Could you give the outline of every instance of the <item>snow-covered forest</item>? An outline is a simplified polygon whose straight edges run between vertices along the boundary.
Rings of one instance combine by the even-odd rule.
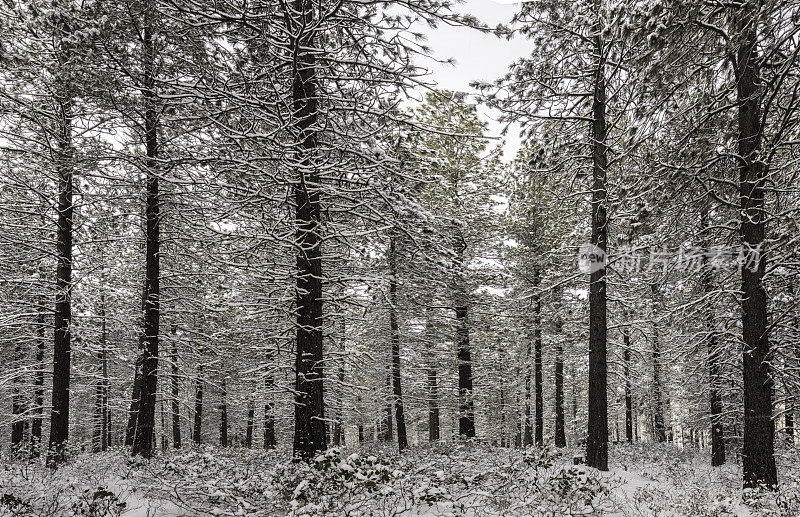
[[[800,465],[795,418],[800,408],[800,0],[532,0],[516,4],[513,18],[500,25],[484,22],[469,6],[446,0],[2,0],[0,15],[0,516],[401,515],[500,516],[579,515],[800,515]],[[429,35],[456,27],[461,35],[527,49],[497,78],[478,69],[457,92],[439,85],[433,68],[465,66],[427,45]]]

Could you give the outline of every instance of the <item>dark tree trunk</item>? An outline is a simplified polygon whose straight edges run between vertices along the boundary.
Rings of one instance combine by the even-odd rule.
[[[95,395],[94,433],[93,436],[94,452],[105,451],[107,448],[107,381],[108,374],[107,369],[107,327],[105,309],[105,295],[101,293],[101,300],[99,314],[101,321],[101,331],[100,350],[98,357],[100,363],[98,366],[98,377],[96,381]]]
[[[180,414],[179,388],[178,379],[178,359],[176,338],[177,332],[177,326],[174,325],[172,329],[173,339],[171,354],[171,410],[173,446],[176,450],[182,447],[181,437]]]
[[[474,438],[476,433],[475,428],[471,350],[470,349],[468,319],[468,309],[466,305],[462,305],[455,308],[458,325],[457,337],[458,341],[458,350],[457,354],[458,362],[459,394],[459,435],[468,438]]]
[[[664,411],[662,395],[661,374],[661,370],[660,365],[661,361],[660,342],[659,330],[655,322],[655,313],[653,319],[652,372],[653,419],[653,437],[656,442],[664,442],[667,440],[664,419]],[[656,302],[658,289],[657,285],[651,283],[651,287],[654,303]]]
[[[219,408],[220,410],[220,447],[228,447],[228,420],[227,397],[227,392],[226,381],[223,377],[221,388],[221,400]]]
[[[167,429],[166,420],[166,414],[164,404],[164,395],[162,389],[162,397],[159,405],[160,409],[160,413],[161,439],[161,447],[162,453],[166,453],[168,449]]]
[[[92,447],[93,453],[101,452],[103,449],[102,443],[104,438],[103,430],[105,422],[103,411],[103,384],[101,375],[102,369],[102,351],[98,355],[98,359],[101,363],[98,367],[98,375],[95,381],[95,398],[94,403],[93,426]]]
[[[192,437],[195,444],[202,444],[202,423],[203,401],[203,388],[204,384],[203,375],[203,367],[201,364],[198,368],[196,383],[196,388],[194,412],[194,425]]]
[[[31,427],[31,444],[32,448],[31,452],[33,457],[38,457],[40,453],[42,442],[42,434],[44,395],[45,357],[46,340],[45,333],[46,322],[45,305],[45,301],[43,297],[39,300],[39,306],[37,310],[37,325],[36,332],[37,336],[36,345],[36,370],[34,376],[34,400],[33,417]]]
[[[524,389],[524,396],[525,402],[522,444],[527,447],[533,445],[533,429],[531,419],[531,348],[530,340],[528,341],[526,349],[526,355],[524,363],[525,372]]]
[[[252,448],[253,436],[255,413],[255,408],[253,399],[251,398],[248,402],[248,407],[246,428],[245,443],[246,448]]]
[[[292,106],[294,114],[293,127],[297,145],[294,192],[297,225],[295,241],[298,246],[296,292],[295,304],[297,313],[295,405],[294,456],[307,461],[312,459],[317,451],[326,450],[327,444],[323,395],[323,353],[322,250],[322,226],[320,202],[320,173],[314,166],[313,155],[317,149],[316,127],[318,119],[317,75],[315,51],[317,47],[314,29],[314,6],[311,0],[292,0],[292,11],[286,13],[289,34],[293,34],[289,41],[290,53],[293,57],[292,70]]]
[[[437,372],[435,352],[435,342],[433,312],[433,308],[427,306],[426,311],[426,324],[425,333],[427,357],[428,416],[429,441],[438,441],[440,438],[440,420],[439,409]]]
[[[25,412],[24,402],[22,393],[23,385],[22,365],[24,360],[24,356],[21,343],[17,341],[14,353],[17,364],[17,372],[14,376],[12,382],[12,415],[11,438],[11,447],[13,452],[17,452],[23,443],[27,425],[27,422],[23,416]]]
[[[573,438],[577,443],[578,439],[578,432],[577,403],[577,392],[576,385],[577,381],[575,367],[571,368],[571,373],[570,378],[571,378],[572,420],[572,432]]]
[[[159,345],[160,301],[160,271],[159,258],[160,236],[160,220],[159,181],[157,168],[158,146],[157,136],[158,126],[158,111],[155,84],[155,53],[153,41],[153,27],[156,13],[153,0],[146,2],[143,24],[143,93],[145,106],[144,123],[146,151],[147,190],[146,197],[146,289],[147,295],[144,322],[145,345],[142,363],[141,395],[134,439],[132,454],[150,457],[153,452]]]
[[[523,426],[524,424],[522,420],[516,420],[514,425],[515,429],[514,442],[514,447],[519,449],[522,445],[523,438]],[[517,415],[520,407],[521,398],[518,390],[516,396],[515,414]],[[519,371],[517,370],[516,378],[519,378]]]
[[[386,383],[386,391],[388,394],[386,401],[385,412],[384,417],[382,422],[379,422],[380,429],[379,440],[387,442],[393,441],[393,414],[394,410],[393,406],[392,373],[391,361],[387,368]]]
[[[588,427],[586,461],[588,465],[604,471],[608,470],[607,359],[607,331],[606,276],[604,267],[600,267],[590,274],[589,299],[589,390]],[[607,155],[606,100],[605,66],[606,62],[604,45],[598,22],[593,40],[594,44],[595,66],[593,86],[591,145],[593,168],[592,196],[591,203],[591,244],[601,249],[603,253],[608,253],[607,244],[608,223],[607,218],[607,194],[606,179],[608,162]],[[599,14],[599,0],[594,1]]]
[[[338,381],[338,385],[336,401],[336,416],[333,428],[333,444],[337,446],[344,445],[344,390],[345,372],[343,360],[341,358],[339,362]],[[340,351],[342,358],[346,356],[346,322],[344,316],[340,320]]]
[[[272,389],[274,385],[274,380],[271,373],[268,373],[265,379],[265,395],[266,399],[264,409],[264,448],[268,450],[275,449],[277,443],[275,431],[274,404],[272,401]]]
[[[737,30],[742,38],[736,57],[738,120],[739,191],[741,208],[740,233],[742,245],[749,259],[741,268],[742,284],[742,335],[744,343],[743,364],[744,396],[744,425],[742,458],[744,487],[751,488],[761,484],[773,487],[778,483],[774,452],[774,424],[772,418],[772,396],[773,384],[768,363],[770,348],[767,321],[767,298],[763,282],[766,264],[766,258],[762,248],[765,241],[766,219],[764,204],[764,187],[767,175],[766,164],[761,160],[762,116],[762,91],[757,43],[757,23],[760,18],[749,3],[739,9],[734,18]]]
[[[563,322],[559,317],[556,321],[556,337],[555,360],[555,429],[554,442],[556,447],[566,447],[565,424],[564,401],[564,355],[562,336]]]
[[[464,256],[467,246],[464,236],[457,232],[455,246],[456,251],[455,296],[456,336],[458,371],[459,427],[459,436],[467,438],[474,438],[476,434],[474,409],[472,364],[470,342],[468,311],[468,304],[469,298],[467,290],[466,266]]]
[[[719,466],[724,464],[726,460],[724,433],[722,418],[723,409],[722,398],[719,392],[720,387],[719,354],[717,334],[715,328],[714,304],[710,301],[714,290],[713,283],[713,273],[705,253],[703,254],[701,280],[704,294],[707,299],[705,306],[706,318],[706,327],[708,343],[709,391],[711,421],[711,439],[712,451],[711,458],[712,466]],[[707,240],[706,233],[709,227],[707,207],[703,206],[701,210],[700,219],[701,234],[703,239]],[[711,249],[706,242],[704,248]]]
[[[500,420],[500,446],[505,447],[508,445],[506,435],[506,414],[505,389],[502,374],[500,380],[499,406]]]
[[[139,356],[136,361],[134,375],[131,401],[126,429],[125,440],[125,446],[133,446],[136,429],[136,424],[141,398],[141,356]],[[144,342],[143,334],[140,338],[140,345]]]
[[[396,239],[396,235],[393,230],[390,236],[389,262],[390,274],[389,297],[389,306],[392,364],[392,378],[393,398],[399,450],[401,451],[407,448],[407,435],[402,394],[400,352],[400,336],[398,319],[397,290],[398,277]]]
[[[625,389],[625,433],[627,443],[633,443],[633,409],[632,405],[633,399],[632,394],[631,371],[631,354],[630,331],[629,327],[624,327],[622,331],[623,333],[623,355],[624,367]]]
[[[535,443],[538,447],[543,445],[543,429],[544,425],[543,410],[543,384],[542,331],[541,308],[541,295],[537,292],[534,299],[534,377],[535,399]],[[538,291],[541,279],[541,272],[537,267],[534,271],[534,288]]]
[[[334,428],[336,444],[343,446],[345,445],[345,437],[344,416],[345,412],[344,401],[344,395],[342,392],[345,380],[345,372],[344,365],[340,364],[338,377],[340,389],[337,414],[337,419]]]
[[[54,467],[66,460],[66,446],[69,435],[69,414],[71,359],[71,330],[72,259],[73,237],[73,167],[71,99],[61,98],[58,102],[57,120],[58,128],[56,156],[56,167],[58,174],[57,280],[57,290],[54,321],[54,359],[52,389],[52,405],[47,464]]]
[[[147,309],[147,281],[146,276],[142,284],[141,311],[141,331],[139,335],[138,346],[138,353],[134,367],[134,376],[132,390],[132,394],[125,435],[125,446],[129,447],[133,445],[136,431],[136,426],[141,400],[142,379],[141,375],[142,363],[147,340],[146,336],[144,316]]]
[[[101,449],[105,452],[110,445],[110,414],[108,405],[109,389],[108,356],[108,341],[107,322],[105,306],[105,297],[103,296],[101,301],[102,313],[101,346],[102,362],[101,371],[103,387],[102,388],[102,418],[103,420],[101,430],[102,434],[101,445]]]

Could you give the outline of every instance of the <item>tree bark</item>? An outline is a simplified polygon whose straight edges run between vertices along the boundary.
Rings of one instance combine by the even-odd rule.
[[[652,385],[653,407],[653,437],[656,442],[665,442],[667,439],[664,418],[664,411],[662,395],[661,374],[660,368],[661,358],[659,330],[656,323],[654,308],[653,315],[653,331],[652,358]],[[658,296],[658,287],[655,283],[650,285],[653,296],[654,307]]]
[[[146,304],[144,322],[145,345],[142,364],[141,398],[139,404],[132,454],[150,457],[153,452],[159,345],[160,301],[160,264],[159,258],[160,236],[160,209],[158,167],[158,109],[155,89],[155,51],[153,39],[155,18],[156,14],[154,0],[148,0],[145,5],[143,25],[143,94],[145,106],[144,122],[146,153],[145,165],[147,177],[146,210]]]
[[[624,327],[622,331],[623,333],[623,355],[624,367],[625,389],[625,432],[626,440],[629,444],[633,442],[633,404],[631,377],[631,354],[630,331],[630,327]]]
[[[137,416],[139,411],[141,396],[141,354],[137,358],[135,366],[131,401],[126,429],[124,446],[133,446],[136,429]],[[140,351],[143,349],[144,339],[143,333],[140,337]]]
[[[563,327],[563,320],[559,317],[556,321],[556,336],[555,359],[555,431],[554,442],[556,447],[566,447],[564,402],[564,353],[562,337]]]
[[[390,442],[393,441],[393,413],[394,411],[393,404],[392,369],[391,362],[391,358],[387,369],[386,382],[386,392],[388,392],[388,396],[385,403],[385,410],[383,421],[379,423],[381,431],[379,435],[379,439],[386,442]]]
[[[309,462],[317,452],[327,448],[323,395],[323,353],[322,250],[322,226],[320,202],[320,175],[313,162],[313,155],[317,149],[316,127],[319,114],[317,87],[315,21],[314,6],[311,0],[292,0],[292,11],[286,13],[288,27],[290,54],[293,58],[292,67],[292,106],[294,114],[292,124],[297,146],[294,191],[296,230],[295,241],[298,247],[295,308],[297,312],[295,405],[294,456]]]
[[[504,379],[501,374],[500,379],[499,406],[500,420],[500,446],[505,447],[508,445],[506,435],[506,408]]]
[[[226,379],[223,378],[221,388],[220,417],[220,447],[228,447],[228,419],[227,396],[227,388]]]
[[[541,296],[537,291],[534,300],[534,377],[535,399],[535,443],[538,447],[543,445],[543,429],[544,425],[543,412],[543,374],[542,341]],[[541,279],[541,270],[537,267],[534,271],[534,289],[538,291]]]
[[[266,399],[264,409],[264,448],[268,450],[275,449],[277,444],[275,430],[274,408],[274,404],[271,399],[272,395],[271,391],[274,385],[274,380],[271,373],[268,373],[265,379],[265,395]]]
[[[428,414],[428,419],[429,441],[438,441],[440,438],[440,423],[438,393],[438,384],[435,351],[434,317],[433,313],[434,309],[430,307],[426,307],[426,319],[425,334],[427,357]]]
[[[345,374],[344,363],[341,358],[339,362],[338,381],[338,385],[336,401],[336,416],[333,428],[333,444],[337,446],[344,445],[344,388]],[[346,322],[344,316],[340,320],[340,351],[342,357],[346,356]]]
[[[705,297],[706,328],[708,345],[709,391],[711,422],[711,439],[712,451],[711,458],[712,466],[719,466],[724,464],[726,460],[724,433],[722,418],[723,409],[721,396],[719,392],[720,386],[719,355],[718,342],[715,323],[714,306],[710,298],[713,293],[713,273],[706,254],[703,254],[701,280]],[[709,229],[708,214],[708,209],[703,205],[700,215],[700,227],[705,249],[710,250],[705,233]]]
[[[46,315],[44,311],[45,303],[44,297],[40,297],[39,304],[37,309],[36,330],[36,370],[34,376],[34,400],[33,417],[31,427],[31,453],[33,457],[38,457],[41,451],[42,441],[42,434],[44,395],[45,357],[46,339],[45,335],[46,319]]]
[[[203,388],[204,382],[202,377],[203,375],[203,364],[198,367],[196,383],[194,418],[193,439],[194,443],[198,445],[202,443],[202,423],[203,401]]]
[[[588,428],[586,456],[587,465],[604,471],[608,470],[607,359],[607,324],[606,279],[605,268],[602,267],[591,273],[589,291],[589,391]],[[594,30],[595,34],[593,38],[595,60],[592,105],[591,149],[593,168],[593,174],[591,208],[591,244],[599,248],[607,254],[607,233],[608,229],[607,212],[607,194],[606,179],[608,163],[607,152],[605,50],[598,21]],[[600,10],[599,0],[594,0],[598,14]]]
[[[744,344],[743,361],[744,401],[744,425],[742,458],[744,487],[749,488],[762,484],[769,486],[777,486],[777,474],[774,453],[774,424],[772,418],[772,397],[773,383],[769,369],[770,346],[767,323],[767,298],[763,282],[767,260],[762,250],[766,234],[766,217],[764,203],[764,187],[767,176],[766,165],[761,159],[762,119],[762,82],[757,45],[757,24],[759,17],[753,6],[748,3],[738,9],[733,21],[742,40],[736,54],[735,66],[738,112],[738,157],[740,209],[740,234],[743,251],[749,260],[741,267],[742,287],[742,335]]]
[[[25,412],[25,406],[22,394],[23,386],[22,364],[24,360],[21,342],[17,341],[14,352],[15,361],[17,364],[17,371],[12,380],[12,414],[11,437],[11,446],[12,452],[17,453],[23,444],[27,421],[23,416]]]
[[[245,444],[246,448],[252,448],[253,434],[254,427],[255,409],[254,402],[252,398],[248,399],[248,407],[246,427]]]
[[[180,416],[179,386],[178,383],[178,360],[176,336],[177,334],[177,325],[173,325],[172,330],[173,340],[171,354],[171,412],[173,443],[174,449],[180,449],[182,445],[181,435]]]
[[[400,344],[400,336],[398,318],[397,288],[398,280],[397,255],[397,240],[396,233],[393,229],[390,236],[389,263],[390,274],[389,289],[389,307],[391,342],[393,399],[395,410],[395,417],[397,429],[398,445],[400,452],[408,446],[401,381]]]
[[[107,447],[107,401],[108,389],[107,385],[108,381],[107,360],[107,328],[105,308],[105,295],[101,294],[99,314],[101,321],[101,329],[100,350],[98,354],[98,359],[100,363],[98,366],[98,377],[96,381],[95,396],[94,433],[93,437],[94,447],[94,452],[106,451]]]
[[[72,99],[63,97],[57,100],[57,120],[58,130],[56,156],[56,167],[58,174],[58,217],[57,240],[57,290],[54,321],[54,357],[50,433],[47,460],[49,466],[54,467],[66,461],[66,446],[69,435],[69,414],[71,359],[71,329],[72,260],[73,242],[73,160],[72,137]]]
[[[530,340],[529,339],[526,348],[526,355],[524,363],[525,372],[524,387],[524,398],[525,400],[522,445],[526,447],[533,445],[533,431],[531,413],[531,408],[532,404],[531,399],[531,390],[532,386],[531,371],[531,359],[532,353]]]

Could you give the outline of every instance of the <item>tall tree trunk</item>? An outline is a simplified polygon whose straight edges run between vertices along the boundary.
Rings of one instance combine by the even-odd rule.
[[[784,419],[785,430],[790,444],[794,444],[795,427],[794,423],[795,421],[794,416],[796,408],[796,403],[797,397],[789,384],[786,388],[786,405]],[[796,338],[791,340],[792,344],[791,348],[794,354],[795,363],[800,363],[800,346]],[[790,280],[787,286],[787,292],[791,300],[795,301],[795,295],[794,282]],[[800,329],[800,318],[796,317],[793,320],[793,329]]]
[[[125,435],[125,446],[133,446],[136,429],[137,416],[139,411],[141,396],[141,355],[139,355],[136,360],[132,390],[132,395]],[[144,341],[143,333],[140,337],[140,344],[143,345]],[[140,351],[144,348],[141,345]]]
[[[166,453],[168,449],[167,429],[166,420],[166,414],[164,405],[165,399],[162,387],[161,394],[161,400],[159,405],[160,409],[160,417],[161,443],[161,447],[162,453]]]
[[[390,364],[388,365],[386,379],[386,390],[389,395],[386,401],[384,421],[381,423],[382,435],[381,439],[386,442],[390,442],[393,441],[393,411],[394,413],[393,403],[394,395],[393,397],[392,375],[391,356],[390,359]]]
[[[338,380],[338,385],[336,401],[336,416],[333,428],[333,444],[337,446],[344,445],[344,429],[343,425],[344,413],[344,388],[345,374],[344,363],[341,358],[339,361]],[[343,315],[340,320],[340,352],[343,358],[346,356],[346,321]]]
[[[656,442],[666,442],[666,430],[664,420],[664,411],[662,395],[661,372],[660,366],[661,360],[660,341],[659,330],[656,323],[654,308],[653,315],[653,333],[652,356],[652,382],[653,410],[653,437]],[[655,284],[651,284],[654,306],[658,297],[658,286]]]
[[[714,304],[710,301],[714,290],[713,283],[713,273],[706,254],[702,254],[702,264],[701,281],[706,301],[704,309],[706,313],[706,328],[708,343],[709,392],[711,420],[711,439],[712,451],[711,458],[712,466],[719,466],[724,464],[726,460],[724,433],[722,419],[723,407],[720,391],[719,353],[714,311]],[[709,250],[706,233],[709,227],[707,206],[702,206],[700,216],[700,229],[705,249]]]
[[[537,292],[534,299],[534,367],[535,407],[535,443],[538,447],[543,445],[543,429],[544,425],[543,410],[543,385],[542,330],[541,307],[541,296],[538,292],[540,286],[541,276],[541,270],[535,267],[534,274],[534,287]]]
[[[94,452],[106,451],[107,447],[107,410],[106,406],[107,402],[107,333],[105,307],[105,295],[101,293],[99,314],[101,321],[101,329],[100,350],[98,354],[99,365],[98,366],[98,377],[96,381],[95,394],[95,404],[94,425],[93,442]]]
[[[145,321],[144,319],[147,308],[147,286],[146,273],[142,285],[141,308],[141,318],[140,322],[141,326],[138,342],[138,353],[134,367],[134,374],[131,400],[126,429],[125,440],[124,444],[128,447],[133,446],[136,429],[136,425],[141,401],[142,379],[142,364],[147,341],[145,327]]]
[[[774,424],[772,418],[772,396],[773,384],[768,365],[770,347],[767,323],[767,299],[763,281],[766,263],[763,247],[766,231],[766,217],[764,203],[764,186],[767,174],[766,165],[761,159],[762,117],[762,91],[757,43],[757,24],[760,17],[749,2],[738,8],[734,18],[737,30],[743,39],[737,51],[735,75],[737,79],[739,187],[741,209],[740,233],[743,250],[750,260],[741,268],[742,284],[742,335],[744,343],[743,362],[744,397],[744,427],[742,457],[744,486],[748,488],[763,484],[774,487],[777,483],[777,474],[774,453]]]
[[[272,391],[274,384],[274,380],[271,373],[268,373],[265,379],[265,397],[266,397],[264,409],[264,448],[268,450],[275,449],[277,443],[275,431],[274,404],[272,401]]]
[[[255,409],[254,402],[251,397],[248,401],[248,406],[246,427],[245,444],[246,448],[252,448],[253,435],[255,414]]]
[[[425,334],[427,357],[428,416],[429,441],[438,441],[440,438],[440,420],[439,409],[437,372],[435,352],[434,317],[432,307],[426,307],[426,319]]]
[[[590,273],[589,302],[589,388],[588,429],[586,459],[588,465],[604,471],[608,469],[607,358],[607,325],[606,276],[604,266]],[[594,30],[594,45],[595,67],[593,85],[591,142],[592,150],[593,174],[591,208],[591,244],[601,249],[603,253],[608,253],[607,244],[608,223],[607,218],[607,194],[606,179],[608,163],[607,152],[605,51],[598,20]],[[600,1],[595,0],[595,7],[600,13]]]
[[[501,373],[500,380],[499,405],[500,421],[500,446],[505,447],[508,445],[506,435],[506,410],[505,391],[504,378]]]
[[[556,447],[566,447],[564,403],[564,353],[562,337],[563,327],[563,320],[559,317],[556,321],[556,336],[555,359],[555,429],[554,442]]]
[[[526,348],[526,355],[524,363],[525,372],[524,387],[524,412],[523,435],[522,441],[524,446],[529,446],[533,444],[533,431],[531,413],[531,408],[532,404],[531,399],[531,390],[532,386],[531,371],[531,359],[532,353],[530,340],[529,339]]]
[[[519,449],[522,445],[523,427],[524,424],[523,421],[517,418],[514,425],[515,426],[514,447]],[[515,415],[519,415],[519,410],[522,396],[521,398],[519,391],[517,390],[516,396]],[[519,378],[519,371],[517,368],[517,372],[516,378]]]
[[[178,360],[176,336],[177,336],[177,325],[173,325],[172,330],[173,342],[170,356],[171,360],[171,410],[173,446],[176,450],[182,447],[181,437],[180,414],[179,388],[178,381]]]
[[[33,457],[38,457],[40,453],[42,444],[42,434],[44,395],[45,357],[46,339],[45,333],[46,321],[45,306],[46,302],[43,296],[39,300],[39,305],[37,309],[36,330],[36,358],[35,356],[36,370],[34,376],[34,400],[33,417],[31,427],[31,453]]]
[[[105,303],[105,294],[101,298],[101,316],[102,320],[101,337],[101,356],[102,394],[102,417],[103,421],[101,429],[102,434],[101,443],[101,450],[105,452],[110,445],[110,414],[108,405],[109,391],[108,352],[108,340],[107,321]]]
[[[469,336],[468,309],[465,298],[466,294],[462,293],[462,305],[457,306],[455,310],[458,323],[457,337],[458,347],[457,357],[458,361],[459,396],[459,435],[468,438],[474,438],[476,434],[474,409],[473,392],[472,363]]]
[[[227,396],[227,386],[226,381],[223,377],[221,387],[220,417],[220,447],[228,447],[228,419]]]
[[[23,444],[27,421],[24,417],[25,411],[25,406],[22,393],[23,385],[22,365],[24,361],[24,357],[21,342],[17,341],[15,345],[14,355],[16,364],[16,373],[13,378],[12,383],[12,414],[11,437],[11,445],[12,451],[16,453]]]
[[[203,402],[203,388],[204,384],[203,375],[203,364],[198,367],[196,383],[196,387],[194,413],[194,426],[192,435],[194,443],[198,445],[202,443],[202,424]]]
[[[144,123],[146,151],[146,159],[145,164],[147,176],[146,211],[146,287],[147,297],[144,322],[144,332],[146,340],[142,363],[141,396],[132,451],[133,455],[151,456],[153,451],[159,344],[160,302],[160,271],[159,258],[160,236],[160,218],[159,181],[157,168],[158,148],[157,132],[158,128],[158,102],[155,90],[155,52],[153,40],[154,25],[156,13],[154,0],[148,0],[145,5],[143,25],[143,93],[145,106]]]
[[[577,390],[576,385],[577,383],[575,367],[572,365],[570,372],[571,386],[572,412],[572,433],[573,439],[577,444],[578,440],[578,424],[577,407],[578,403],[577,398]]]
[[[397,255],[397,239],[395,230],[392,230],[390,237],[389,262],[390,275],[389,296],[389,309],[391,338],[393,399],[395,408],[395,417],[397,429],[398,445],[400,452],[407,447],[407,435],[402,394],[401,379],[400,346],[400,336],[398,318],[397,288],[398,280]]]
[[[295,405],[294,455],[307,461],[312,459],[316,452],[327,449],[323,394],[323,353],[322,250],[322,226],[320,202],[320,174],[314,165],[313,156],[317,149],[316,127],[319,114],[317,91],[316,48],[314,5],[311,0],[292,0],[292,11],[286,13],[288,28],[290,53],[293,57],[292,88],[293,127],[297,145],[294,191],[297,227],[295,241],[299,248],[297,259],[296,306],[297,313]]]
[[[625,433],[627,443],[633,443],[633,409],[632,405],[633,401],[632,393],[631,372],[631,355],[630,328],[626,326],[622,329],[623,335],[623,354],[625,386]]]
[[[72,137],[72,99],[63,97],[57,100],[57,122],[58,128],[56,156],[56,167],[58,174],[57,280],[57,290],[54,321],[54,359],[52,389],[52,403],[50,433],[47,460],[48,465],[54,467],[66,460],[66,446],[69,435],[69,406],[71,363],[71,329],[72,259],[73,237],[73,160]]]

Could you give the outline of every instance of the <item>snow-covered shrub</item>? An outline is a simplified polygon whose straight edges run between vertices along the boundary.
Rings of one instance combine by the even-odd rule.
[[[74,516],[89,517],[119,517],[126,508],[127,503],[121,501],[117,495],[103,487],[99,487],[96,489],[85,489],[78,494],[71,508]]]

